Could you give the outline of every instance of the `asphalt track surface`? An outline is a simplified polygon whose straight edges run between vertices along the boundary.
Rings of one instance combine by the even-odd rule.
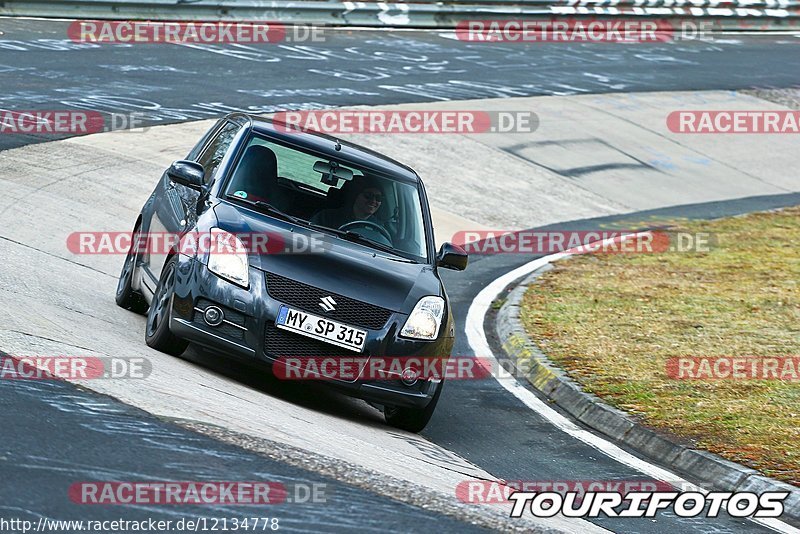
[[[378,532],[389,530],[400,532],[412,531],[415,524],[442,531],[480,532],[485,530],[430,511],[399,502],[272,460],[168,423],[113,399],[85,391],[60,381],[4,381],[0,382],[0,404],[6,429],[0,449],[0,517],[12,517],[37,523],[39,519],[112,521],[120,519],[143,521],[173,521],[206,519],[210,527],[212,518],[229,520],[259,517],[279,520],[280,530],[331,532],[353,531]],[[269,481],[283,484],[290,494],[285,503],[262,505],[231,504],[170,506],[151,504],[116,505],[77,505],[69,499],[69,488],[77,482],[98,480],[121,481]],[[312,499],[301,486],[315,488],[318,498]],[[263,528],[265,520],[260,520],[257,531]],[[8,428],[16,430],[8,436]]]
[[[324,43],[296,43],[253,45],[108,45],[73,43],[67,37],[67,22],[0,19],[0,109],[21,110],[79,109],[121,113],[142,113],[141,119],[148,125],[211,118],[236,110],[265,113],[289,109],[312,109],[334,106],[367,105],[522,96],[661,91],[787,87],[797,85],[800,68],[799,39],[792,36],[760,37],[719,36],[714,42],[692,41],[652,44],[499,44],[461,42],[444,32],[326,30]],[[0,137],[0,150],[55,137],[17,135]]]
[[[0,20],[1,109],[88,109],[110,112],[146,112],[147,125],[210,118],[237,109],[264,113],[286,109],[527,95],[668,90],[734,89],[795,86],[800,80],[798,41],[793,37],[734,37],[726,41],[654,45],[515,45],[501,47],[462,43],[434,33],[334,32],[324,45],[266,45],[253,47],[117,46],[79,46],[66,40],[64,22]],[[294,504],[281,514],[295,529],[334,530],[369,527],[402,531],[426,528],[453,532],[468,525],[268,460],[151,418],[140,411],[64,383],[0,383],[0,403],[7,414],[0,463],[3,515],[96,518],[116,518],[121,509],[77,507],[65,497],[64,486],[79,479],[247,479],[256,464],[263,478],[322,482],[331,485],[333,499],[321,509]],[[557,430],[491,381],[448,382],[435,416],[422,435],[502,478],[510,480],[630,480],[642,476]],[[475,257],[467,273],[445,274],[445,283],[460,324],[455,354],[470,355],[462,324],[471,300],[490,281],[534,257],[518,255]],[[618,532],[745,532],[765,530],[752,522],[732,519],[684,519],[660,515],[659,520],[595,520],[597,524]],[[715,217],[799,203],[799,195],[783,195],[674,208],[624,216]],[[102,432],[104,421],[125,420],[125,428],[153,428],[162,438],[192,445],[154,450],[142,432]],[[208,509],[171,511],[152,508],[124,511],[123,516],[209,515]],[[54,138],[38,136],[0,136],[0,150]],[[561,230],[612,222],[615,218],[559,224]],[[249,369],[226,366],[224,374],[248,382]],[[230,518],[240,510],[221,510]]]

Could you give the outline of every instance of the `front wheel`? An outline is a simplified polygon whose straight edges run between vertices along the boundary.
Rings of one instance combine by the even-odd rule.
[[[385,407],[384,412],[384,417],[386,422],[393,427],[415,433],[422,431],[430,420],[434,412],[444,385],[444,380],[438,384],[437,389],[428,405],[424,408],[389,407]]]
[[[169,329],[169,320],[171,309],[172,297],[174,293],[177,257],[173,257],[167,263],[164,268],[147,315],[145,338],[146,344],[152,348],[173,355],[179,355],[187,348],[188,342],[175,336]]]

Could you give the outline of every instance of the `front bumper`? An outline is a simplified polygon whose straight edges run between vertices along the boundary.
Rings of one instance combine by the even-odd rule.
[[[309,338],[274,328],[275,321],[282,304],[297,308],[295,304],[277,300],[269,295],[264,272],[250,266],[250,288],[243,289],[222,279],[210,272],[204,264],[194,258],[181,255],[178,260],[170,328],[175,335],[211,349],[249,361],[267,364],[273,367],[283,365],[284,357],[311,356],[315,354],[276,354],[277,347],[287,347],[289,351],[309,346]],[[367,358],[378,357],[417,358],[448,357],[454,341],[452,337],[442,337],[435,341],[418,341],[399,338],[397,334],[407,319],[407,314],[393,312],[384,326],[379,329],[368,329],[364,352],[360,354],[329,346],[343,356]],[[423,408],[433,399],[439,380],[419,380],[411,386],[404,384],[397,375],[390,373],[382,380],[360,379],[325,379],[325,383],[346,394],[382,405]],[[209,326],[203,319],[203,310],[211,304],[223,309],[226,321],[217,326]],[[310,313],[320,315],[316,310],[304,310]],[[281,336],[280,343],[274,342],[277,335]]]

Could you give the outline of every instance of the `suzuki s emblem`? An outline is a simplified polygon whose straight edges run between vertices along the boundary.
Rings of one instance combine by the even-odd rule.
[[[324,311],[329,312],[334,311],[337,303],[331,296],[327,296],[320,299],[319,305]]]

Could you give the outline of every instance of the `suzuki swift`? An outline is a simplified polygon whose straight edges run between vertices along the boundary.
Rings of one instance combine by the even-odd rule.
[[[436,253],[430,210],[422,180],[411,168],[365,148],[317,133],[297,130],[282,123],[235,113],[219,121],[186,156],[166,170],[133,226],[136,239],[128,253],[118,283],[115,302],[124,308],[146,314],[145,342],[153,348],[176,356],[185,350],[189,342],[244,360],[268,364],[274,372],[319,380],[381,408],[388,424],[417,433],[427,425],[442,391],[445,373],[429,375],[412,366],[379,366],[376,374],[370,361],[390,357],[402,362],[420,358],[448,359],[454,342],[454,317],[438,269],[465,270],[468,259],[464,250],[446,242]]]

